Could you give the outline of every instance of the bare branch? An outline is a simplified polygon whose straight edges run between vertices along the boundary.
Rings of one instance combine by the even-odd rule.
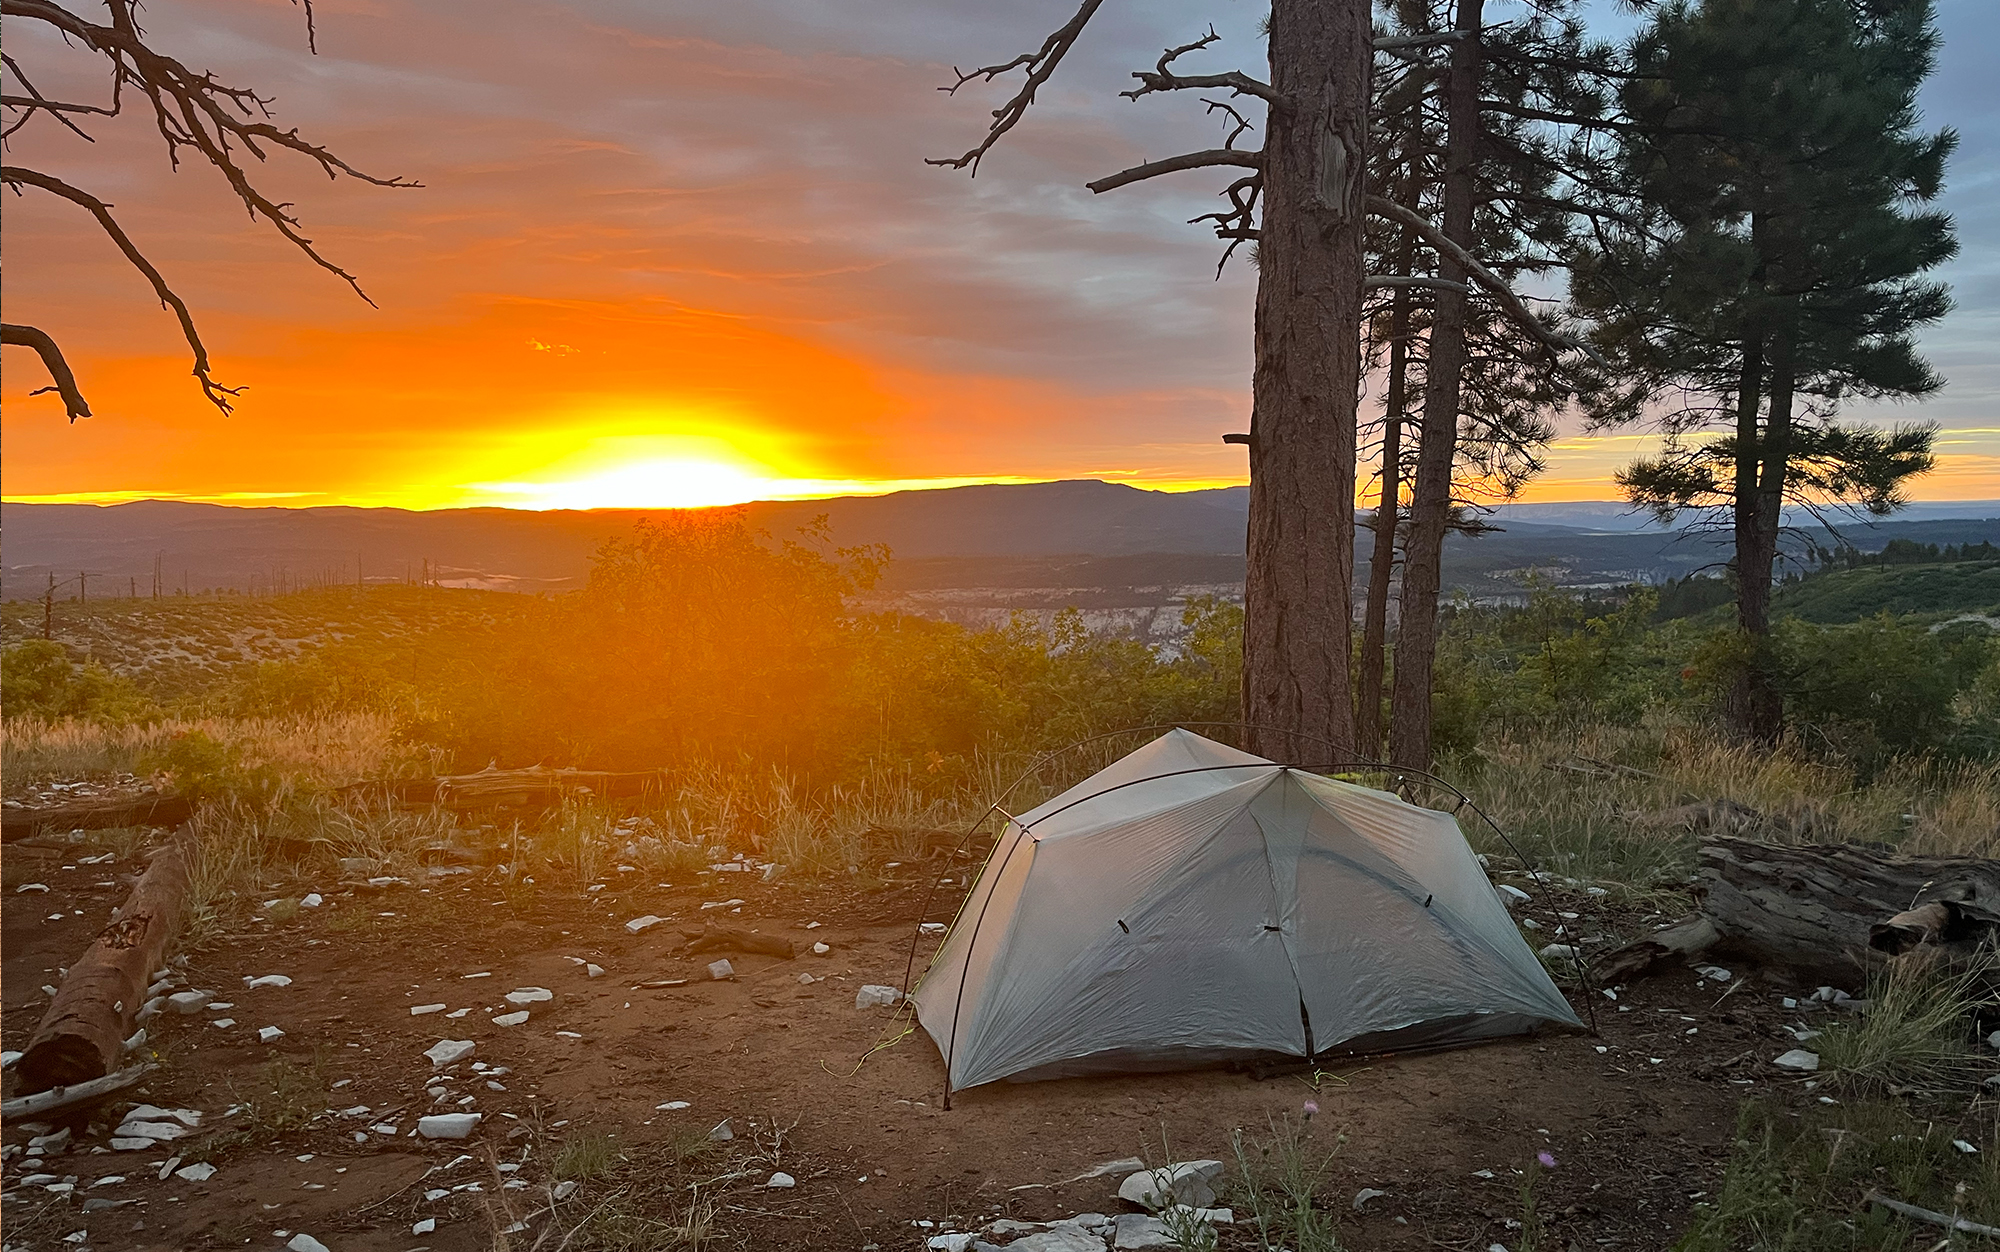
[[[1425,276],[1393,275],[1370,274],[1365,276],[1365,286],[1369,288],[1422,288],[1455,291],[1470,295],[1474,290],[1470,285],[1441,278]]]
[[[1461,31],[1457,30],[1432,34],[1375,38],[1371,45],[1377,51],[1392,51],[1427,47],[1450,43],[1477,33],[1469,30]]]
[[[1491,295],[1512,320],[1554,353],[1565,351],[1578,351],[1600,367],[1611,368],[1602,356],[1581,340],[1552,331],[1535,316],[1505,282],[1495,275],[1482,263],[1420,214],[1383,197],[1371,195],[1366,198],[1367,211],[1408,226],[1434,250],[1454,261]]]
[[[1233,106],[1225,102],[1203,98],[1206,114],[1221,110],[1231,119],[1233,127],[1225,139],[1224,149],[1233,149],[1234,142],[1246,131],[1254,128],[1251,122],[1247,119]]]
[[[1207,33],[1192,43],[1165,50],[1154,71],[1135,71],[1132,76],[1142,82],[1139,88],[1120,93],[1123,97],[1134,100],[1156,92],[1190,89],[1229,89],[1239,95],[1250,95],[1265,100],[1272,108],[1290,111],[1292,103],[1270,85],[1238,71],[1231,71],[1221,74],[1186,76],[1177,75],[1170,68],[1171,63],[1183,54],[1204,48],[1220,38],[1211,26]]]
[[[51,176],[20,167],[0,166],[0,182],[14,187],[32,186],[77,204],[91,214],[131,264],[147,278],[163,305],[175,313],[194,358],[193,371],[208,399],[226,415],[233,409],[229,398],[241,394],[242,387],[233,388],[217,383],[211,376],[208,355],[186,304],[169,286],[161,273],[143,254],[110,214],[110,206],[89,193]]]
[[[32,390],[29,394],[36,395],[52,391],[60,394],[72,424],[77,418],[93,416],[62,353],[52,337],[35,327],[16,324],[0,324],[0,344],[30,347],[37,351],[53,381],[53,386]]]
[[[925,164],[958,169],[970,167],[975,177],[981,159],[1003,135],[1018,123],[1034,100],[1036,92],[1048,80],[1101,4],[1103,0],[1083,0],[1076,14],[1063,26],[1048,36],[1038,52],[1022,54],[1007,62],[966,72],[953,69],[958,81],[940,89],[950,95],[975,78],[990,81],[1015,69],[1026,69],[1026,79],[1017,94],[993,113],[994,121],[980,144],[956,158],[926,158]]]
[[[1137,166],[1087,184],[1088,189],[1099,194],[1140,181],[1170,173],[1193,169],[1218,166],[1232,166],[1256,169],[1262,168],[1262,151],[1247,151],[1225,148],[1188,153]]]
[[[113,116],[117,113],[116,100],[111,108],[51,101],[35,87],[17,61],[10,55],[0,53],[0,61],[29,94],[25,96],[0,95],[0,108],[22,110],[19,118],[0,131],[0,140],[9,137],[28,123],[37,111],[48,112],[57,122],[87,141],[95,141],[64,114],[73,113]]]

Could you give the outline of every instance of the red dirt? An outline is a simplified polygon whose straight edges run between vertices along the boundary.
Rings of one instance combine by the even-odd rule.
[[[867,892],[716,872],[692,889],[659,890],[624,873],[593,895],[526,885],[484,872],[376,894],[342,894],[306,880],[270,896],[326,890],[329,904],[282,923],[252,922],[188,958],[185,984],[214,991],[232,1010],[153,1019],[151,1043],[165,1067],[47,1163],[6,1162],[8,1246],[47,1248],[82,1230],[90,1247],[160,1249],[282,1246],[274,1232],[309,1232],[336,1252],[424,1247],[440,1252],[495,1247],[486,1204],[495,1194],[488,1144],[530,1184],[506,1195],[519,1213],[535,1207],[561,1135],[589,1125],[641,1144],[732,1120],[739,1155],[773,1124],[793,1123],[780,1164],[799,1181],[791,1191],[761,1189],[763,1172],[720,1189],[719,1247],[921,1248],[920,1220],[1045,1219],[1081,1211],[1118,1212],[1117,1174],[1049,1188],[1103,1160],[1143,1155],[1228,1158],[1233,1127],[1264,1137],[1270,1121],[1318,1102],[1312,1129],[1326,1147],[1345,1134],[1323,1193],[1354,1249],[1511,1245],[1522,1170],[1545,1150],[1559,1163],[1540,1180],[1536,1204],[1562,1247],[1661,1248],[1686,1225],[1694,1200],[1717,1189],[1739,1102],[1756,1093],[1803,1104],[1817,1098],[1767,1062],[1791,1045],[1774,989],[1673,972],[1596,1005],[1603,1036],[1557,1035],[1449,1052],[1342,1064],[1321,1081],[1220,1071],[988,1085],[941,1106],[943,1064],[927,1036],[914,1032],[869,1055],[906,1017],[852,1004],[862,983],[899,983],[922,891],[912,878]],[[39,988],[83,947],[124,893],[104,866],[71,867],[90,847],[8,849],[4,919],[4,1046],[22,1048],[47,1002]],[[331,1110],[368,1104],[368,1117],[322,1116],[274,1141],[218,1154],[208,1182],[156,1179],[166,1151],[100,1152],[111,1115],[137,1101],[204,1110],[203,1136],[247,1122],[223,1111],[257,1090],[274,1057],[308,1068],[320,1048]],[[417,1114],[433,1111],[425,1049],[445,1037],[477,1041],[449,1097],[469,1092],[486,1119],[470,1144],[409,1138]],[[833,951],[786,960],[731,952],[679,956],[680,928],[706,916]],[[1637,931],[1642,922],[1578,893],[1529,906],[1550,927],[1552,905],[1581,913],[1586,930]],[[556,992],[512,1029],[487,1020],[522,985]],[[73,1195],[17,1185],[32,1170],[79,1177]],[[469,1069],[473,1059],[509,1069],[494,1092]],[[589,1183],[558,1208],[574,1221],[593,1203]],[[244,990],[245,977],[286,973],[291,987]],[[423,1191],[475,1181],[483,1188],[427,1203]],[[410,1017],[409,1006],[440,1002],[471,1014]],[[671,921],[635,936],[622,923],[647,912]],[[712,982],[703,967],[726,954],[738,978]],[[1348,1202],[1362,1186],[1388,1192],[1357,1215]],[[732,895],[749,901],[735,914],[698,905]],[[256,1042],[265,1024],[287,1032],[272,1046]],[[661,978],[689,978],[683,987],[633,989]],[[130,1202],[85,1214],[88,1198]],[[30,880],[47,882],[50,893],[16,894]],[[435,1233],[411,1235],[421,1218],[436,1218]],[[573,957],[609,971],[593,981]],[[386,1114],[397,1135],[369,1131]],[[426,1175],[467,1152],[476,1159]]]

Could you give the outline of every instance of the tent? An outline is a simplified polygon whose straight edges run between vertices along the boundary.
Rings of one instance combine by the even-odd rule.
[[[1579,1022],[1510,918],[1452,817],[1372,789],[1277,764],[1177,728],[1008,824],[912,999],[919,1019],[947,1061],[949,1089],[1104,1071],[1184,1068],[1233,1059],[1308,1057],[1461,1044]]]

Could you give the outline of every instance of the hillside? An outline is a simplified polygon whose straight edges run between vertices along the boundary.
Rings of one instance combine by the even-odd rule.
[[[1966,561],[1919,565],[1871,565],[1819,574],[1782,588],[1774,599],[1774,611],[1820,624],[1851,622],[1884,612],[1895,614],[2000,613],[2000,561]]]

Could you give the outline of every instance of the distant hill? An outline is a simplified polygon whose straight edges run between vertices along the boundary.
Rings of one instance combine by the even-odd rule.
[[[1873,565],[1829,571],[1781,588],[1773,600],[1773,612],[1823,624],[1851,622],[1886,611],[1895,614],[2000,613],[2000,561],[1985,560],[1929,564]]]
[[[0,504],[0,594],[15,599],[40,596],[53,572],[70,598],[81,570],[94,597],[149,590],[156,566],[168,591],[403,582],[427,569],[448,585],[519,591],[558,590],[579,585],[597,548],[654,513],[638,510],[561,511],[242,508],[174,501],[145,501],[112,506]],[[782,538],[824,515],[836,544],[887,543],[897,558],[890,583],[903,591],[965,588],[1113,589],[1121,600],[1145,599],[1155,587],[1240,585],[1248,500],[1246,486],[1169,494],[1089,479],[1024,485],[990,485],[742,506],[754,524]],[[1480,597],[1516,595],[1530,574],[1564,586],[1606,586],[1679,577],[1727,557],[1714,535],[1622,529],[1605,522],[1623,506],[1590,502],[1560,506],[1511,506],[1496,516],[1504,530],[1475,539],[1452,537],[1444,572],[1449,589]],[[1940,544],[2000,540],[2000,521],[1918,520],[1847,529],[1856,546],[1873,550],[1895,537]]]

